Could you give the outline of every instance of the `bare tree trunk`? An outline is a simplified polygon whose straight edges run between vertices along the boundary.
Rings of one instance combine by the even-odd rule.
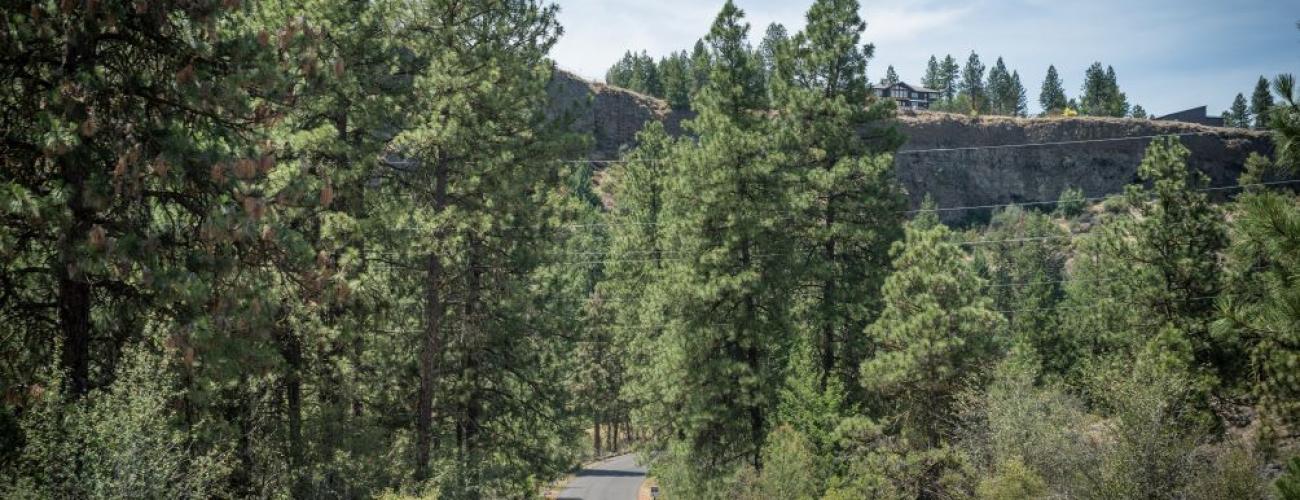
[[[426,259],[424,332],[419,361],[420,381],[417,410],[416,432],[417,436],[415,477],[417,481],[423,481],[429,477],[430,452],[433,445],[432,418],[433,398],[437,375],[435,361],[441,355],[442,343],[441,329],[445,306],[440,293],[443,277],[443,268],[439,255],[432,253]],[[434,210],[440,213],[446,206],[447,165],[442,160],[435,165]]]
[[[276,324],[275,329],[277,343],[282,357],[288,366],[284,381],[286,410],[288,423],[289,459],[290,470],[295,473],[294,484],[295,496],[300,496],[305,493],[301,477],[297,475],[304,462],[304,447],[302,435],[302,424],[301,375],[303,358],[301,344],[296,336],[283,324]]]
[[[93,209],[86,206],[82,195],[87,177],[86,163],[90,160],[78,157],[79,148],[59,158],[60,177],[67,183],[68,205],[72,220],[59,242],[58,260],[53,270],[58,284],[58,321],[62,340],[61,363],[67,377],[67,389],[71,399],[78,399],[89,390],[89,351],[91,335],[91,311],[92,301],[91,286],[80,274],[76,255],[79,244],[88,236]],[[93,37],[86,34],[93,26],[94,16],[88,16],[83,25],[72,27],[61,65],[63,75],[69,78],[75,77],[81,67],[93,64],[92,58],[95,52]],[[70,101],[61,110],[65,121],[74,123],[80,121],[80,105]]]
[[[602,445],[601,426],[602,425],[599,412],[595,412],[594,416],[593,437],[593,448],[594,456],[598,457],[601,456]]]

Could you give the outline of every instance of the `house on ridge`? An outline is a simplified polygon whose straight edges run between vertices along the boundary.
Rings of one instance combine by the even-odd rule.
[[[888,98],[896,100],[900,109],[929,109],[931,103],[940,99],[940,91],[934,90],[900,81],[892,84],[886,84],[873,85],[872,89],[875,95],[881,98]]]
[[[1154,118],[1155,120],[1174,121],[1199,124],[1216,127],[1223,127],[1225,123],[1223,117],[1216,117],[1208,116],[1207,106],[1201,106]]]

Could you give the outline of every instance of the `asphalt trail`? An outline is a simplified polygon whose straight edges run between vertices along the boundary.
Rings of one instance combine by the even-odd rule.
[[[634,453],[611,458],[588,466],[577,473],[557,498],[561,500],[637,500],[639,489],[646,476],[647,468],[636,463]]]

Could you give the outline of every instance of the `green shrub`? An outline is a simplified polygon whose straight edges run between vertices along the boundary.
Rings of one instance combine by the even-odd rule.
[[[231,467],[231,454],[225,449],[197,449],[180,424],[179,413],[173,404],[180,392],[165,381],[175,379],[167,373],[165,359],[142,348],[125,353],[119,377],[109,391],[93,391],[77,402],[65,403],[58,391],[50,390],[21,418],[25,440],[22,456],[13,472],[15,482],[0,486],[0,497],[11,498],[208,498],[229,496],[224,489]],[[48,381],[49,387],[59,387],[60,380]]]
[[[977,498],[989,500],[1014,500],[1040,498],[1048,496],[1048,488],[1045,480],[1027,466],[1016,456],[1000,465],[996,474],[981,481],[977,489]]]
[[[1060,193],[1056,207],[1057,213],[1065,217],[1072,218],[1081,215],[1086,207],[1086,201],[1083,191],[1077,188],[1067,188]]]
[[[1300,500],[1300,456],[1292,458],[1287,464],[1285,473],[1278,478],[1275,483],[1275,487],[1280,497],[1284,500]]]
[[[1258,473],[1261,465],[1259,460],[1243,443],[1236,441],[1229,441],[1205,450],[1207,457],[1197,465],[1197,471],[1185,489],[1184,498],[1191,500],[1209,500],[1224,499],[1249,500],[1269,498],[1267,484]]]

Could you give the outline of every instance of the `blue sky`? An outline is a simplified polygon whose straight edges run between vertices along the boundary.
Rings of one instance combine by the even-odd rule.
[[[999,55],[1020,74],[1028,90],[1031,110],[1036,111],[1038,91],[1049,63],[1057,65],[1070,96],[1077,95],[1085,68],[1095,60],[1114,66],[1128,98],[1156,115],[1207,104],[1214,115],[1227,108],[1238,91],[1248,96],[1259,76],[1285,72],[1300,73],[1300,0],[1126,0],[989,0],[966,2],[931,0],[863,0],[862,16],[869,24],[863,40],[875,43],[877,51],[868,73],[874,81],[884,74],[886,66],[893,65],[904,80],[919,81],[930,54],[951,54],[962,63],[973,49],[990,67]],[[560,19],[567,33],[551,53],[560,66],[593,79],[603,78],[604,70],[629,49],[644,50],[657,57],[690,46],[706,32],[723,0],[555,0],[561,8]],[[793,32],[802,27],[804,13],[813,0],[736,0],[751,24],[751,37],[756,44],[769,22],[780,22]]]

